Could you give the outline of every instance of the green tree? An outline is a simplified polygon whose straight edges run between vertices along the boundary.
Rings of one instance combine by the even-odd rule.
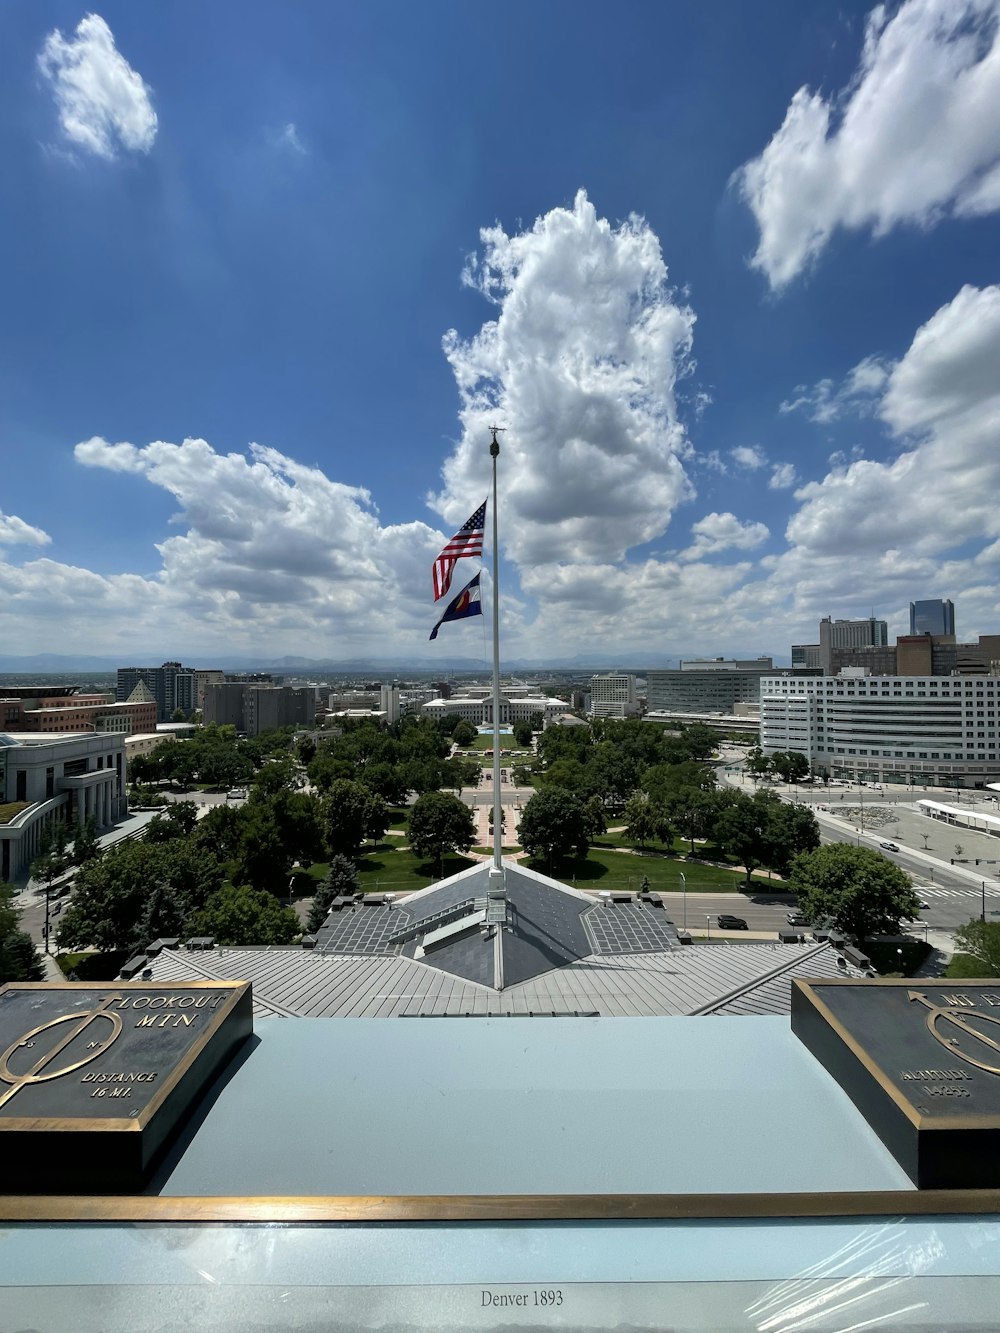
[[[589,843],[607,832],[607,819],[604,805],[599,796],[591,796],[584,805],[585,823],[585,831]]]
[[[466,787],[477,787],[482,770],[481,765],[475,760],[456,757],[444,761],[444,769],[450,786],[457,796],[461,797],[462,790]]]
[[[345,857],[336,855],[331,858],[328,872],[315,894],[307,921],[307,932],[314,933],[320,929],[325,921],[334,898],[341,896],[352,896],[358,892],[360,883],[355,865]]]
[[[797,751],[776,751],[770,756],[771,768],[786,784],[797,783],[809,774],[809,761],[805,755]]]
[[[244,885],[238,886],[226,885],[210,896],[202,910],[196,914],[192,924],[193,932],[214,938],[219,945],[234,947],[261,945],[281,945],[291,943],[301,931],[297,916],[292,909],[282,906],[272,894]]]
[[[171,885],[163,879],[155,884],[147,897],[137,926],[136,937],[137,948],[144,949],[155,940],[185,936],[188,917],[187,901],[182,899]]]
[[[595,747],[587,763],[587,794],[598,794],[609,809],[622,810],[638,785],[640,762],[626,747],[618,745],[613,740],[602,741]]]
[[[146,842],[160,842],[169,841],[175,838],[183,838],[190,835],[198,821],[198,805],[193,801],[172,801],[161,813],[155,816],[146,826],[144,837]]]
[[[168,886],[185,921],[193,908],[200,907],[210,894],[219,888],[224,876],[223,867],[207,849],[195,846],[182,838],[165,843],[123,842],[109,849],[101,858],[81,868],[76,876],[73,898],[61,917],[57,935],[61,949],[95,948],[104,951],[136,948],[145,945],[143,918],[154,889],[162,883]]]
[[[715,792],[692,786],[682,786],[668,790],[663,802],[667,816],[676,826],[681,834],[688,839],[690,853],[694,855],[696,838],[703,838],[711,824],[718,806]]]
[[[765,776],[771,769],[771,760],[764,753],[760,746],[756,745],[751,747],[747,750],[744,762],[744,770],[752,777],[757,778]]]
[[[366,838],[375,846],[385,836],[390,826],[391,819],[388,807],[385,801],[381,796],[374,793],[369,793],[369,797],[365,825]]]
[[[187,716],[183,708],[177,707],[172,712],[169,720],[173,723],[182,723],[187,721]]]
[[[717,747],[718,737],[712,729],[703,723],[695,722],[685,728],[681,738],[683,745],[692,759],[708,759],[714,754]]]
[[[771,869],[782,875],[786,874],[794,858],[798,855],[816,850],[820,844],[819,826],[813,812],[805,806],[780,802],[771,806],[768,828],[770,843],[765,864]]]
[[[20,914],[15,905],[15,887],[8,883],[0,882],[0,983],[20,981],[40,981],[44,979],[44,967],[37,949],[28,933],[20,929]]]
[[[76,866],[81,866],[100,856],[101,850],[98,838],[96,819],[92,814],[77,828],[73,842],[72,856]]]
[[[470,723],[466,720],[460,719],[455,726],[452,734],[452,738],[456,745],[463,748],[473,744],[477,736],[477,729]]]
[[[226,802],[213,806],[198,823],[193,835],[194,844],[208,849],[224,860],[235,860],[241,848],[245,829],[251,817],[247,807]]]
[[[282,791],[296,791],[298,776],[294,760],[288,755],[265,764],[257,771],[252,780],[249,795],[250,800],[268,800]]]
[[[284,894],[289,874],[295,862],[312,863],[323,854],[324,843],[319,804],[314,797],[282,788],[269,798],[261,797],[247,803],[241,842],[237,858],[238,869],[234,879],[280,896]]]
[[[646,841],[656,837],[659,824],[655,808],[645,794],[637,793],[627,801],[624,812],[626,837],[637,844],[640,848],[644,847]]]
[[[985,977],[1000,977],[1000,922],[984,922],[980,920],[970,920],[967,924],[958,928],[955,934],[956,954],[963,954],[975,961],[975,975]]]
[[[796,853],[805,852],[819,844],[818,826],[812,813],[804,807],[786,805],[771,791],[758,791],[752,796],[739,792],[727,792],[713,821],[714,836],[721,847],[745,865],[747,889],[750,888],[752,871],[761,866],[783,871]]]
[[[512,772],[513,781],[516,786],[523,787],[527,787],[532,785],[532,768],[528,765],[522,763],[513,765]]]
[[[310,735],[307,734],[300,737],[297,742],[297,754],[299,762],[304,766],[308,766],[316,755],[317,747],[315,739]]]
[[[401,773],[395,763],[381,761],[367,764],[361,773],[359,780],[373,793],[392,805],[399,805],[404,802],[408,790],[404,784]]]
[[[542,787],[557,787],[582,796],[588,786],[588,767],[573,755],[565,754],[547,766],[542,777]]]
[[[371,794],[363,784],[347,779],[339,779],[332,784],[326,799],[323,816],[326,839],[331,854],[339,854],[355,861],[368,836],[368,823]]]
[[[544,725],[544,716],[542,712],[536,710],[530,714],[528,721],[533,733],[538,733],[542,732]]]
[[[559,787],[548,787],[532,796],[525,805],[521,816],[519,835],[521,845],[530,856],[544,860],[550,870],[555,863],[565,858],[586,856],[589,844],[587,816],[584,805],[575,794]]]
[[[902,920],[918,918],[920,905],[908,875],[885,857],[870,849],[837,842],[795,857],[791,867],[790,882],[798,897],[800,908],[810,920],[829,918],[838,930],[855,939],[861,949],[869,936],[877,934],[898,934]]]
[[[522,720],[515,723],[513,727],[513,737],[518,747],[522,749],[530,749],[533,739],[533,731],[530,722]]]
[[[475,825],[470,808],[455,797],[444,792],[427,792],[418,798],[411,811],[408,824],[410,845],[417,855],[428,860],[437,860],[439,867],[439,873],[443,874],[443,857],[447,851],[466,852],[475,842]]]

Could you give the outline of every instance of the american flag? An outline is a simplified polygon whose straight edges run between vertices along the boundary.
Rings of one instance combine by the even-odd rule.
[[[432,574],[433,578],[434,600],[438,600],[448,592],[457,559],[469,556],[482,556],[486,507],[485,500],[482,504],[447,543],[433,565]]]

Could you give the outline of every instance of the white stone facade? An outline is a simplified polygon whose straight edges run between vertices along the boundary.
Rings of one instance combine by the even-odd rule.
[[[0,880],[12,878],[21,873],[37,855],[47,822],[63,819],[72,827],[93,816],[99,829],[107,828],[126,814],[126,765],[123,735],[117,734],[76,735],[58,738],[23,733],[0,736],[0,803],[28,802],[27,807],[0,826]]]

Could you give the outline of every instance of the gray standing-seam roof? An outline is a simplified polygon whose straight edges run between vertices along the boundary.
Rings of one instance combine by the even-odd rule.
[[[790,977],[838,975],[834,951],[826,945],[808,946],[759,943],[692,946],[662,954],[591,956],[498,992],[405,956],[342,956],[287,949],[218,949],[202,956],[166,950],[150,963],[155,980],[240,979],[252,981],[257,1013],[311,1017],[370,1017],[596,1013],[606,1016],[687,1015],[710,1012],[754,1012],[751,989],[776,983],[764,1002],[771,1006],[790,989]],[[745,1008],[726,1010],[722,1006],[741,1002]]]

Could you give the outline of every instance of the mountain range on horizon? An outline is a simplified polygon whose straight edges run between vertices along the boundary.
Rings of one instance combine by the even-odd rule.
[[[490,672],[489,664],[469,658],[361,658],[340,660],[287,656],[275,659],[263,658],[206,659],[197,654],[182,663],[194,669],[219,669],[235,672],[271,671],[279,673],[333,671],[338,673],[377,674],[381,672],[405,673]],[[127,660],[97,655],[40,653],[29,655],[0,655],[0,674],[105,672],[114,673],[119,667],[137,665],[156,666],[164,659],[157,654],[131,655]],[[578,654],[571,658],[541,659],[506,659],[501,664],[503,671],[585,670],[597,672],[612,670],[639,672],[649,669],[666,669],[677,666],[680,660],[704,656],[694,653],[671,655],[652,653],[639,659],[630,654],[613,661],[586,654]],[[779,658],[774,658],[775,666],[788,665]]]

